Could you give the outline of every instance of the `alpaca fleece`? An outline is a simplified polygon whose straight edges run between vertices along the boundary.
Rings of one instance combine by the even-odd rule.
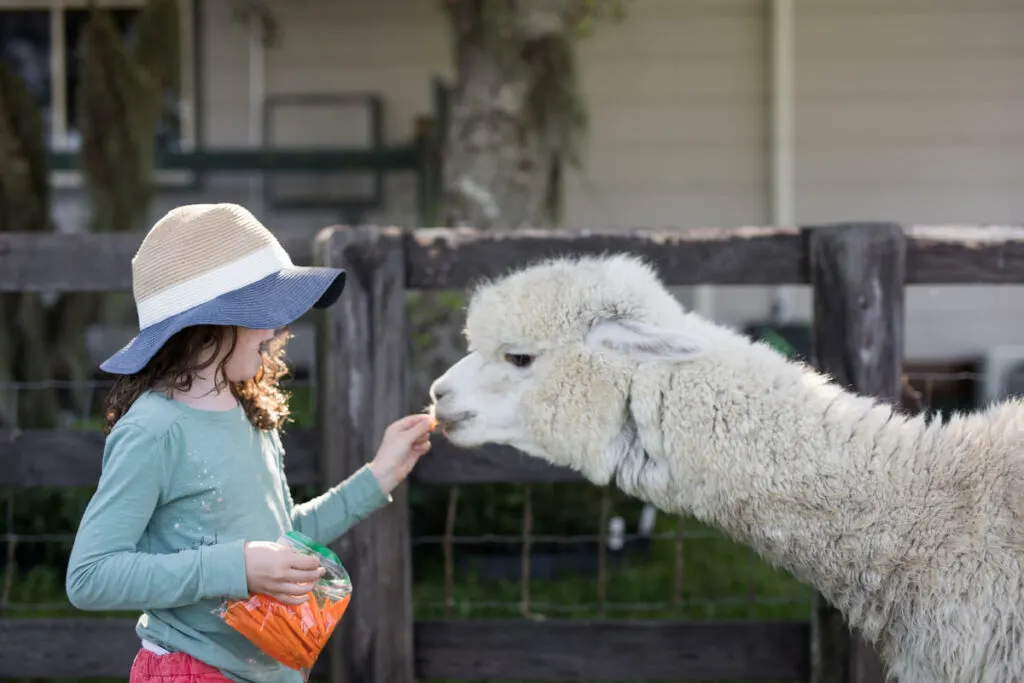
[[[469,353],[434,382],[432,410],[451,442],[466,448],[496,442],[579,472],[596,485],[611,483],[666,512],[690,514],[722,530],[819,591],[875,644],[893,675],[902,683],[1005,683],[1024,680],[1024,412],[1016,399],[941,422],[900,415],[894,408],[844,390],[806,365],[788,360],[769,347],[684,310],[645,262],[626,255],[547,260],[478,287],[469,304],[466,327]]]

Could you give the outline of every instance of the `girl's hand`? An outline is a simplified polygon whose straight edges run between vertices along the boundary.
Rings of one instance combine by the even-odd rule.
[[[244,552],[247,582],[250,593],[264,593],[284,603],[295,605],[301,604],[308,599],[308,594],[325,571],[320,565],[317,558],[299,553],[290,548],[271,542],[250,542],[245,545]]]
[[[383,492],[388,495],[407,477],[419,459],[430,450],[430,432],[431,420],[429,416],[424,414],[416,414],[399,419],[387,427],[376,455],[368,466],[376,478]]]

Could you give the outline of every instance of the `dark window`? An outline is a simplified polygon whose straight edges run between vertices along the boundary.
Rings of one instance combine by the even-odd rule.
[[[55,129],[55,117],[60,116],[71,149],[78,146],[77,124],[78,108],[78,66],[79,40],[90,13],[88,8],[63,9],[64,23],[64,34],[55,45],[51,31],[51,9],[0,9],[0,60],[9,65],[20,75],[42,109],[44,128],[52,140]],[[157,144],[160,149],[180,149],[181,123],[181,102],[169,91],[165,96],[163,115],[157,127]],[[106,9],[128,45],[134,40],[134,21],[140,10],[136,7],[111,7]],[[54,58],[64,60],[64,83],[55,82],[51,69]],[[54,91],[59,88],[65,97],[63,111],[54,110]]]
[[[65,28],[64,42],[67,83],[67,115],[66,124],[69,137],[73,141],[73,146],[77,146],[78,86],[78,58],[82,31],[89,19],[89,9],[66,9],[64,22]],[[157,144],[159,149],[178,149],[180,136],[179,102],[172,92],[165,94],[163,115],[157,127]],[[134,47],[134,22],[139,12],[138,8],[112,8],[107,10],[129,48]]]
[[[49,134],[52,130],[52,96],[51,54],[52,46],[50,26],[50,12],[46,10],[0,10],[0,59],[21,77],[41,108],[45,130]]]

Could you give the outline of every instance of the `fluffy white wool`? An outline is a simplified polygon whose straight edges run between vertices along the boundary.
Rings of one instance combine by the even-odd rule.
[[[889,407],[845,391],[817,373],[736,332],[684,311],[647,264],[629,256],[548,260],[479,287],[470,301],[466,329],[470,353],[434,382],[434,410],[451,441],[466,448],[497,442],[576,470],[596,484],[609,483],[670,513],[688,513],[721,529],[820,591],[878,646],[891,671],[901,683],[1005,683],[1024,679],[1024,413],[1015,400],[952,419],[946,425],[896,413]]]

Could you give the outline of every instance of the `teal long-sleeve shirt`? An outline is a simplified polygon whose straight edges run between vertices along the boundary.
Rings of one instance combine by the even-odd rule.
[[[140,397],[112,429],[106,440],[99,483],[78,527],[65,584],[71,604],[82,610],[140,610],[137,635],[169,650],[187,653],[219,669],[231,679],[246,683],[300,683],[302,675],[273,661],[216,616],[216,608],[226,599],[248,598],[243,545],[249,541],[274,541],[293,528],[327,545],[335,540],[354,524],[390,501],[366,466],[316,499],[294,506],[284,473],[284,452],[276,432],[260,432],[249,423],[241,407],[225,411],[199,410],[150,391]]]

